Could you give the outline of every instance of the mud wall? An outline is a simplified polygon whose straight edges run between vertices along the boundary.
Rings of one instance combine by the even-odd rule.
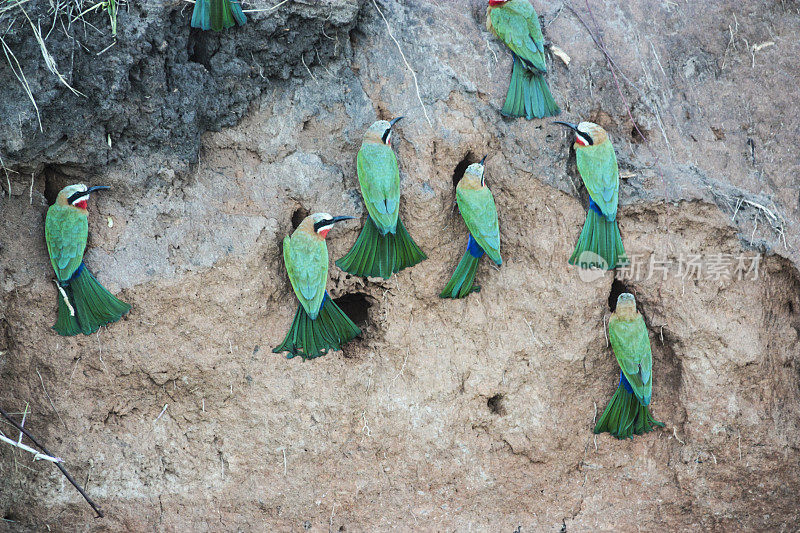
[[[97,57],[108,41],[71,49],[56,31],[47,42],[61,67],[75,62],[68,81],[87,98],[73,95],[42,67],[37,44],[6,36],[35,83],[43,128],[8,70],[1,70],[4,117],[0,145],[12,193],[1,199],[0,403],[15,413],[30,405],[26,425],[60,455],[108,515],[99,521],[53,468],[0,448],[0,510],[15,530],[383,530],[392,528],[430,530],[790,529],[797,518],[800,317],[797,158],[779,142],[798,134],[792,60],[799,55],[797,2],[699,5],[640,2],[635,6],[536,3],[548,41],[570,54],[570,64],[548,55],[550,87],[568,119],[589,118],[607,127],[616,145],[621,169],[621,228],[628,252],[644,265],[644,274],[586,280],[566,263],[584,219],[587,200],[565,134],[545,121],[506,120],[499,115],[510,71],[510,55],[484,31],[483,2],[383,2],[357,2],[294,2],[250,16],[247,26],[214,36],[189,31],[190,7],[147,2],[120,12],[118,44]],[[365,332],[343,351],[305,364],[270,353],[291,322],[295,304],[282,264],[280,241],[306,211],[364,215],[354,168],[362,133],[374,119],[406,115],[394,138],[403,180],[402,219],[430,259],[388,281],[355,279],[332,267],[329,289]],[[110,184],[113,192],[92,200],[87,264],[104,284],[134,306],[127,318],[91,337],[59,338],[49,328],[55,318],[55,290],[42,234],[45,209],[61,186],[77,181]],[[626,442],[591,434],[592,421],[614,392],[618,371],[604,333],[610,302],[622,290],[634,291],[651,330],[655,377],[653,413],[667,428]],[[482,263],[478,275],[483,290],[460,302],[436,297],[459,258],[467,234],[454,205],[454,180],[487,153],[487,179],[499,207],[505,264],[498,270]],[[757,276],[685,276],[683,257],[760,257]],[[358,223],[335,229],[328,242],[332,258],[343,256],[357,236]],[[592,36],[601,38],[619,70],[616,82]],[[648,277],[651,259],[664,267]]]

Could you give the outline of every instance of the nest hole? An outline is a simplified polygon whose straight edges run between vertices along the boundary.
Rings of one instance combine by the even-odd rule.
[[[61,172],[54,166],[46,166],[42,172],[45,184],[44,195],[49,205],[54,204],[61,189],[71,184],[71,178],[65,174]]]
[[[304,219],[310,214],[308,210],[301,206],[294,210],[291,216],[291,222],[293,229],[297,229]]]
[[[340,297],[333,300],[342,310],[357,326],[362,327],[367,325],[369,318],[368,310],[372,305],[369,301],[367,295],[363,293],[357,292],[345,294]]]
[[[631,142],[638,144],[644,143],[648,140],[649,136],[649,131],[645,129],[641,126],[635,123],[632,127],[630,132],[630,136]]]
[[[213,54],[210,49],[208,38],[203,31],[192,27],[187,42],[187,53],[189,61],[203,65],[207,70],[211,71],[211,58]]]
[[[627,286],[624,282],[620,280],[615,278],[612,283],[608,299],[608,303],[609,309],[613,312],[616,310],[617,300],[619,296],[623,293],[633,293],[633,290]]]
[[[462,159],[456,166],[452,175],[453,187],[455,188],[463,176],[466,170],[470,165],[479,161],[479,160],[472,151],[468,151],[466,155]]]
[[[487,402],[487,406],[492,413],[499,416],[502,416],[506,414],[506,411],[504,403],[504,395],[499,393],[498,393],[488,398]]]

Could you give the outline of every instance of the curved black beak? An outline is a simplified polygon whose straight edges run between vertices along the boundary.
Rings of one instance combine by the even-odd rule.
[[[489,155],[486,155],[481,159],[480,164],[483,165],[485,164],[485,161],[488,156]]]
[[[391,128],[392,127],[393,127],[395,123],[399,121],[404,118],[404,116],[400,116],[393,119],[389,122]]]
[[[578,125],[571,123],[560,121],[553,121],[552,124],[557,124],[565,126],[577,132],[578,130]]]
[[[343,221],[348,220],[354,219],[356,217],[348,216],[336,216],[332,218],[332,223],[335,223]]]

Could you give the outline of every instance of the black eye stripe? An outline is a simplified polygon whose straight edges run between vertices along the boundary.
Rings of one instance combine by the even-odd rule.
[[[73,203],[80,198],[84,196],[89,196],[89,193],[86,191],[79,191],[75,193],[74,193],[67,199],[69,203]]]
[[[333,221],[329,219],[325,219],[327,220],[322,220],[317,222],[314,224],[314,228],[315,232],[319,232],[322,228],[329,226],[333,227]]]
[[[586,141],[588,145],[593,145],[593,141],[589,134],[581,131],[580,130],[576,130],[578,135],[579,135]]]
[[[387,142],[388,136],[389,136],[391,132],[391,128],[387,128],[384,133],[382,137],[382,142],[385,144]]]

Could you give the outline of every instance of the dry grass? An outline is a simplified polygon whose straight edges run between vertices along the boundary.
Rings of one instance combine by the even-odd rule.
[[[63,85],[76,95],[86,96],[71,85],[68,79],[71,75],[65,76],[59,68],[55,59],[48,49],[47,41],[54,32],[61,32],[71,40],[84,47],[78,40],[77,31],[83,29],[83,39],[110,39],[111,43],[102,50],[101,54],[116,43],[117,25],[117,15],[121,3],[117,0],[96,1],[92,0],[50,0],[46,3],[42,0],[0,0],[0,47],[9,66],[35,110],[40,131],[43,131],[42,119],[32,87],[18,58],[19,49],[15,52],[12,42],[29,42],[29,38],[37,42],[45,68]],[[103,12],[108,16],[110,27],[110,36],[89,21],[89,15]],[[87,28],[93,29],[100,37],[88,33]],[[103,25],[97,17],[93,17],[95,24]]]

